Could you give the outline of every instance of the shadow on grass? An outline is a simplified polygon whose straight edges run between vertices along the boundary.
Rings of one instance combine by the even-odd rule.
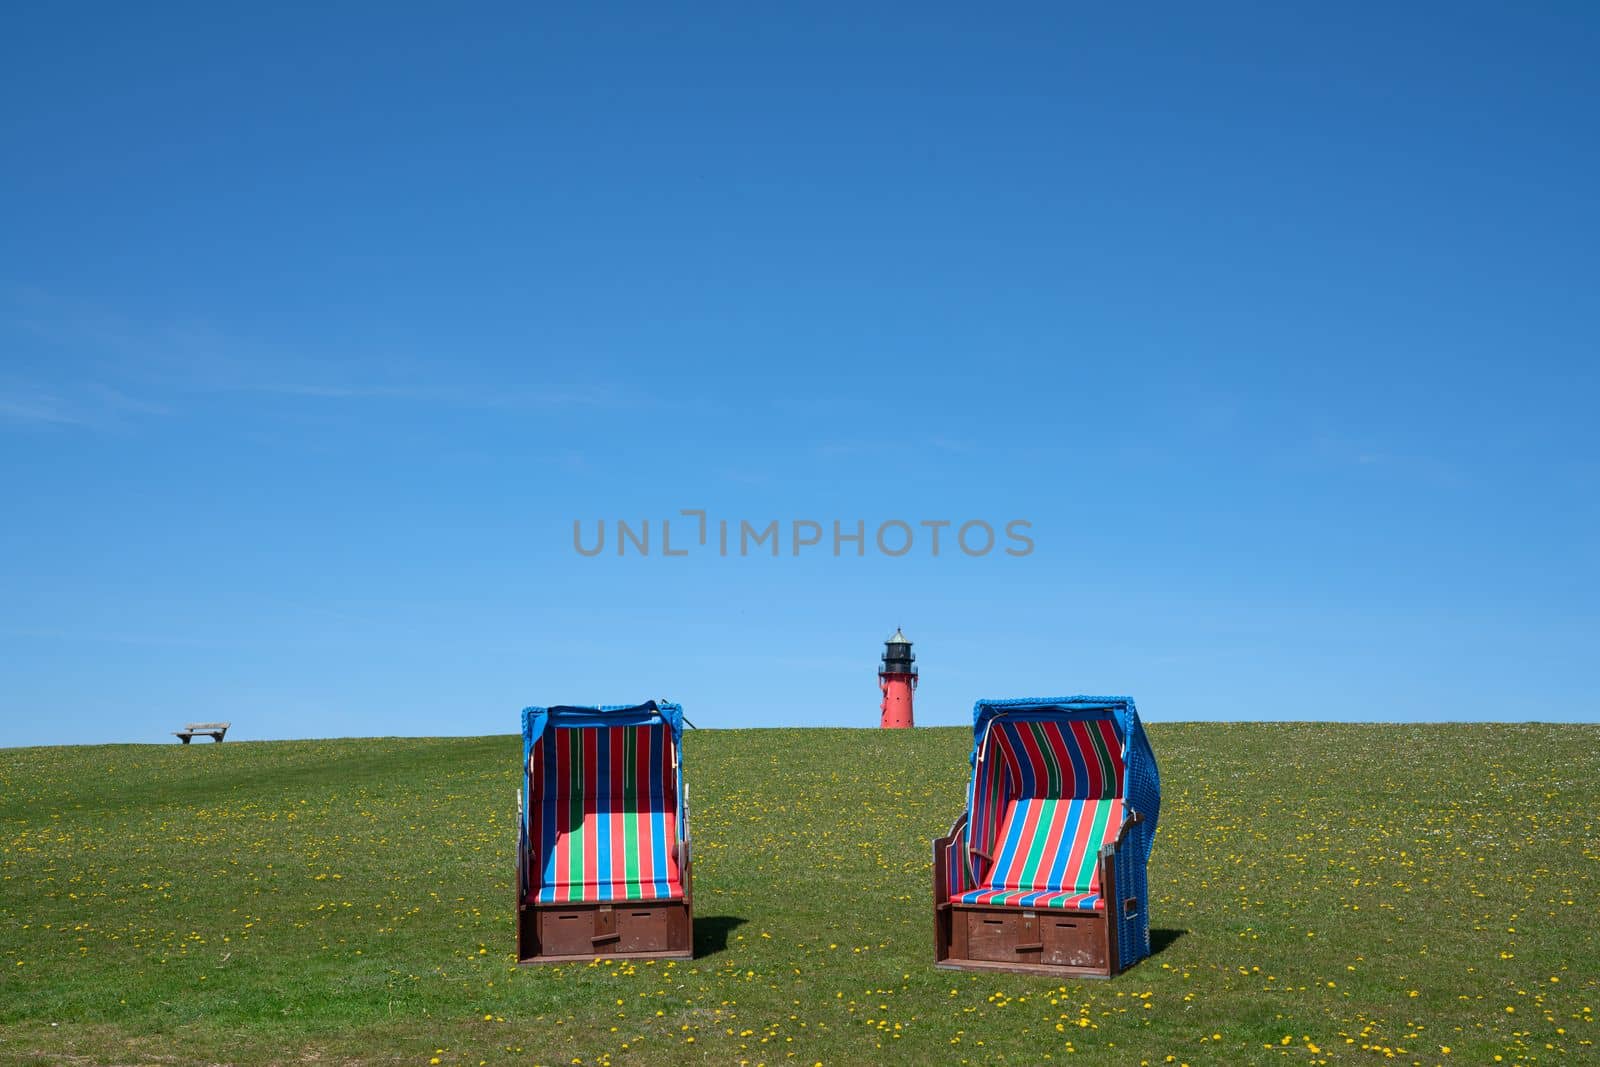
[[[719,916],[694,917],[694,953],[696,958],[712,955],[726,950],[728,936],[731,931],[747,922],[745,918],[734,916]]]
[[[1150,933],[1150,953],[1152,957],[1160,954],[1174,943],[1187,934],[1186,930],[1170,928],[1151,928]]]

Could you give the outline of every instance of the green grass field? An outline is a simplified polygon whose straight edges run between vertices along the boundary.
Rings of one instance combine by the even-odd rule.
[[[929,844],[961,809],[969,734],[965,730],[690,732],[685,757],[693,808],[698,958],[691,962],[519,968],[512,963],[512,865],[520,741],[512,737],[48,748],[0,752],[0,1062],[720,1063],[1043,1062],[1218,1064],[1251,1062],[1600,1063],[1600,727],[1156,724],[1149,729],[1164,778],[1164,805],[1150,879],[1156,955],[1109,983],[947,972],[931,967]]]

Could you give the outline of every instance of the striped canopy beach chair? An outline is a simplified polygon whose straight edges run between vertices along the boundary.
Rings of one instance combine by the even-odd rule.
[[[1110,977],[1150,954],[1146,872],[1159,810],[1159,778],[1155,761],[1131,697],[1080,697],[978,701],[974,710],[974,744],[967,807],[947,836],[934,842],[935,947],[938,966]]]
[[[530,962],[586,960],[598,957],[690,957],[692,953],[691,879],[687,804],[680,759],[683,713],[677,704],[651,701],[639,705],[530,707],[523,711],[524,789],[520,791],[517,899],[519,961]]]

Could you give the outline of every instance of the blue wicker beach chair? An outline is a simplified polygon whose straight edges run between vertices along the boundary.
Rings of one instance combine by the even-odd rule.
[[[947,836],[934,842],[935,947],[938,966],[1109,977],[1150,954],[1146,872],[1159,810],[1159,777],[1153,754],[1130,697],[1079,697],[978,701],[974,710],[974,742],[967,808]]]
[[[519,792],[518,913],[519,960],[523,962],[585,960],[597,957],[691,957],[692,921],[688,818],[680,758],[682,711],[677,704],[651,702],[631,706],[527,708],[524,712],[524,790]]]

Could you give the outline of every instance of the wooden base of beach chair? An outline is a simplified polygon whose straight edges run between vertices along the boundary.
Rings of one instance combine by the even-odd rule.
[[[1006,905],[974,905],[940,902],[935,905],[935,964],[940,968],[1099,978],[1110,978],[1124,969],[1118,949],[1117,926],[1107,910],[1055,909]],[[1100,856],[1099,886],[1105,901],[1117,900],[1113,860],[1109,846]],[[936,858],[935,883],[936,896],[947,883],[941,860]],[[941,846],[949,845],[951,837],[936,842],[935,857],[944,856]]]
[[[947,941],[935,964],[942,968],[1107,978],[1116,973],[1114,943],[1115,935],[1103,912],[950,904],[940,908],[935,921],[941,929],[935,939]]]
[[[524,964],[587,961],[599,958],[693,958],[692,912],[687,900],[593,903],[523,904],[518,907],[518,961]]]

